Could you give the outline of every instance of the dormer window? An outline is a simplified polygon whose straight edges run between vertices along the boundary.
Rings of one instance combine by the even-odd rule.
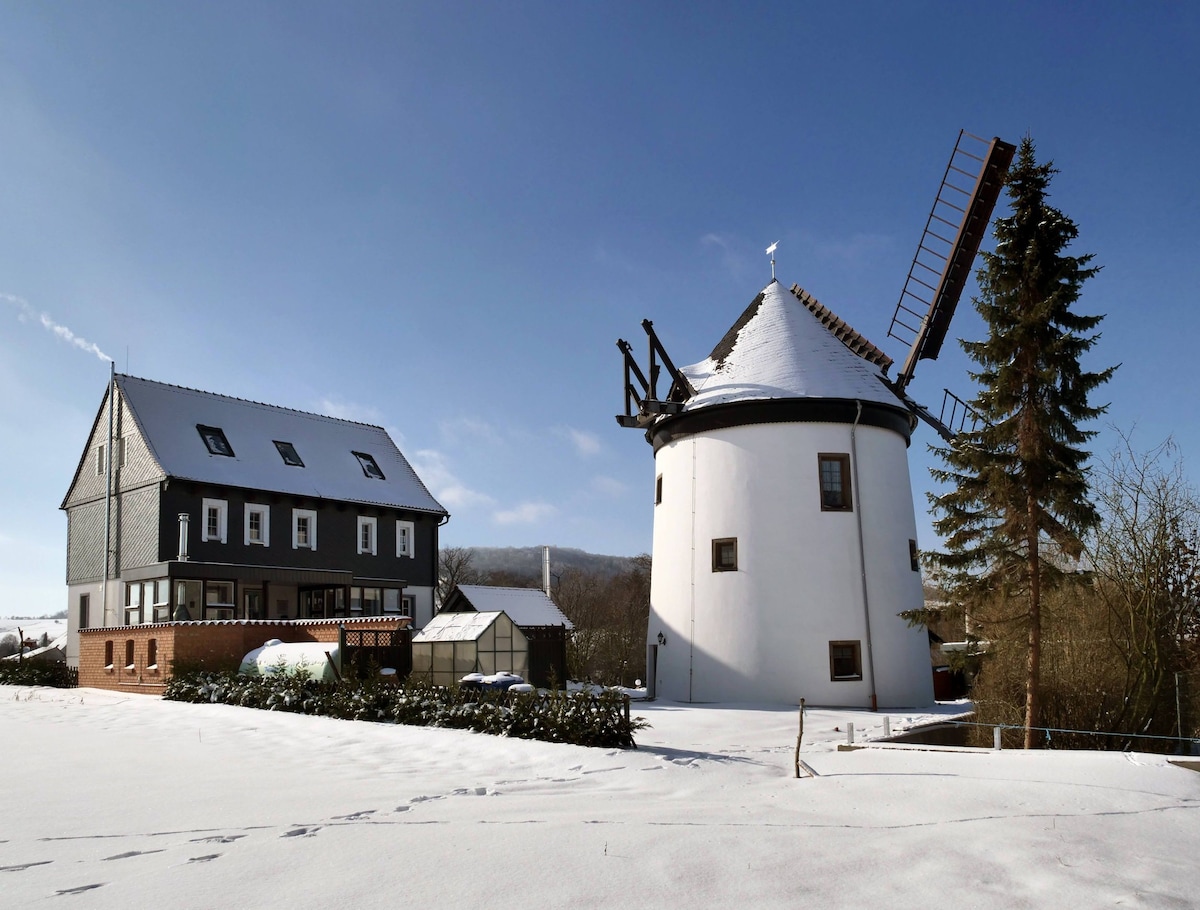
[[[365,476],[369,478],[384,480],[385,476],[379,467],[373,456],[365,453],[357,452],[351,452],[358,460]]]
[[[197,429],[205,443],[210,454],[230,457],[234,457],[234,452],[223,432],[220,428],[197,425]]]
[[[279,452],[285,464],[291,466],[304,467],[304,464],[297,452],[293,444],[289,442],[275,440],[274,444]]]

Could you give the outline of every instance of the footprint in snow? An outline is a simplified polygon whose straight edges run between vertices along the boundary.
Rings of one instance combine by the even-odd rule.
[[[84,893],[102,887],[107,883],[95,883],[68,889],[61,889],[56,891],[56,895],[70,895]]]
[[[151,850],[149,851],[131,851],[103,858],[102,861],[110,861],[130,858],[138,856],[164,852],[161,850]]]
[[[310,827],[298,827],[284,833],[281,837],[289,838],[294,837],[309,837],[313,836],[320,830],[320,826],[314,826]]]
[[[437,800],[445,799],[445,796],[441,795],[425,795],[423,796],[418,796],[411,799],[410,802],[414,804]]]
[[[189,843],[204,843],[227,844],[232,843],[238,839],[244,838],[247,835],[219,835],[192,839]]]
[[[22,864],[7,866],[0,866],[0,872],[13,872],[24,871],[29,868],[41,865],[50,864],[52,860],[36,861]]]
[[[488,791],[486,787],[476,787],[474,788],[458,788],[452,791],[452,795],[462,796],[463,795],[470,795],[483,796],[488,794]]]
[[[375,813],[376,810],[370,809],[372,810],[363,810],[346,815],[332,817],[337,820],[357,821],[368,817]]]
[[[209,862],[220,857],[222,854],[217,853],[194,857],[189,858],[188,863],[200,863]]]

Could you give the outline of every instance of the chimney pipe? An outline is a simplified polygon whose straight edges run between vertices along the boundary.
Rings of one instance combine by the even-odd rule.
[[[189,557],[188,552],[188,540],[189,514],[185,512],[178,514],[179,528],[178,557],[178,561],[188,561]]]
[[[549,598],[551,595],[550,551],[550,546],[543,546],[543,587],[546,594]]]

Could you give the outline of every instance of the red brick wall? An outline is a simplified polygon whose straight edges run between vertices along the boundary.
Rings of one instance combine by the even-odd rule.
[[[406,627],[408,619],[380,618],[340,620],[173,623],[80,630],[79,686],[156,694],[161,694],[173,669],[237,670],[245,654],[274,638],[287,642],[337,642],[339,623],[350,629],[396,629]],[[151,666],[149,650],[152,639],[157,651],[156,667]],[[127,658],[127,644],[133,641],[132,669]],[[106,660],[110,642],[112,658],[111,665]]]

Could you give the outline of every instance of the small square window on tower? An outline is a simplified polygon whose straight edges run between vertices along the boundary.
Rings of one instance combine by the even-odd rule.
[[[737,571],[737,538],[724,538],[712,540],[712,572]]]
[[[219,428],[197,425],[197,429],[203,440],[210,454],[230,457],[234,457],[235,454],[223,431]]]
[[[909,553],[911,570],[915,572],[920,572],[920,567],[919,552],[916,539],[909,539]]]
[[[661,504],[663,492],[663,477],[661,474],[656,477],[655,490],[655,505]]]
[[[853,507],[850,480],[850,464],[849,455],[841,453],[831,454],[822,453],[818,455],[821,502],[821,511],[851,511]]]
[[[370,478],[384,480],[385,477],[373,456],[369,454],[360,452],[352,452],[359,462],[365,476]]]
[[[832,641],[829,644],[831,681],[850,681],[862,679],[860,641]]]

